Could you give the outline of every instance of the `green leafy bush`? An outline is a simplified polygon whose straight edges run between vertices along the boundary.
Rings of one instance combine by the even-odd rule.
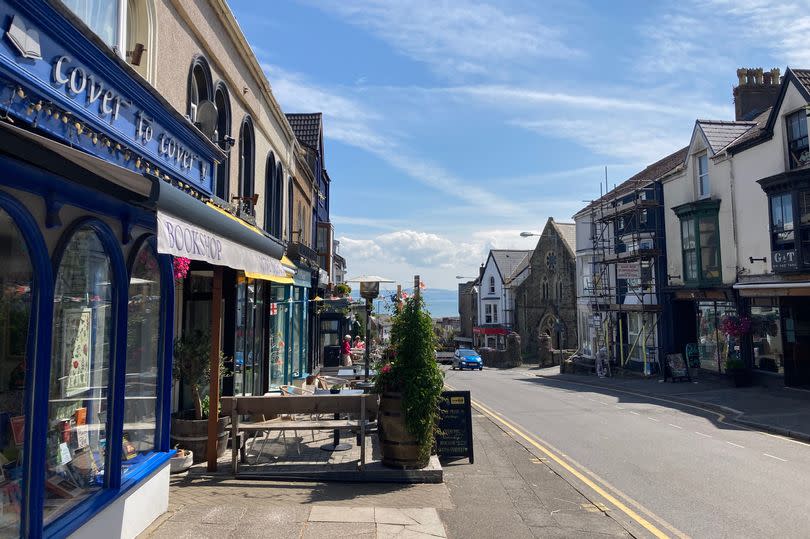
[[[415,296],[405,300],[401,311],[393,317],[393,323],[391,333],[391,350],[384,357],[383,363],[379,368],[375,387],[377,392],[394,391],[402,393],[402,402],[407,430],[418,440],[420,451],[419,458],[427,461],[434,443],[434,437],[439,414],[439,403],[443,386],[443,375],[435,359],[436,339],[431,318],[428,312],[424,310],[424,303],[421,297]]]

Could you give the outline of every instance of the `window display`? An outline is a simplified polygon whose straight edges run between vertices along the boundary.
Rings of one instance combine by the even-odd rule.
[[[289,304],[285,299],[285,287],[273,284],[271,288],[271,303],[269,311],[269,347],[270,387],[277,387],[285,383],[286,334],[286,326]]]
[[[64,249],[55,280],[53,331],[53,343],[49,397],[49,417],[46,447],[46,481],[45,522],[49,522],[104,485],[108,423],[107,405],[111,348],[112,300],[111,262],[96,232],[91,227],[82,227],[75,232]]]
[[[780,314],[778,306],[769,305],[770,300],[756,300],[762,302],[762,305],[751,305],[751,328],[754,368],[770,372],[784,374],[784,359],[780,323]]]
[[[22,455],[24,448],[25,409],[23,409],[26,372],[26,359],[32,296],[32,267],[25,243],[15,223],[5,211],[0,210],[0,256],[4,262],[0,269],[0,537],[17,537],[19,533],[19,515],[21,507]]]
[[[237,277],[236,292],[236,317],[234,355],[234,395],[260,395],[264,393],[263,386],[264,370],[262,364],[264,355],[262,344],[264,332],[264,281],[246,278],[241,274]]]
[[[721,329],[723,320],[726,316],[737,317],[737,310],[732,302],[722,302],[702,301],[697,303],[698,313],[698,325],[699,353],[701,368],[718,372],[724,372],[727,360],[741,357],[740,337],[728,334]]]
[[[125,473],[140,460],[134,457],[152,452],[155,448],[157,399],[160,350],[160,309],[161,281],[159,264],[153,245],[146,241],[138,251],[131,268],[129,287],[126,376],[124,415],[124,444],[127,449],[122,454]]]

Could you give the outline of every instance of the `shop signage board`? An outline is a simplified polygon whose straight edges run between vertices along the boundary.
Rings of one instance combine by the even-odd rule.
[[[674,379],[689,379],[689,373],[687,365],[682,354],[678,353],[673,354],[667,354],[666,359],[666,363],[670,373],[670,376]]]
[[[225,266],[262,276],[275,277],[285,277],[286,273],[280,261],[265,254],[237,243],[203,228],[166,213],[157,211],[157,236],[158,252],[165,254],[207,262],[213,265]]]
[[[771,253],[772,267],[774,271],[787,271],[796,270],[798,266],[797,262],[796,251],[794,248],[789,250],[779,251],[772,251]]]
[[[616,264],[616,279],[641,279],[641,268],[639,263],[635,262],[621,262]]]
[[[440,405],[439,432],[436,436],[436,447],[439,458],[444,459],[453,459],[468,458],[470,463],[474,463],[471,404],[470,391],[443,391]]]
[[[0,0],[0,11],[9,14],[0,25],[0,61],[6,68],[0,75],[0,97],[7,115],[13,117],[16,125],[26,125],[72,147],[136,172],[154,173],[187,183],[203,193],[210,194],[216,160],[222,158],[222,152],[189,123],[162,103],[132,77],[128,77],[111,59],[97,49],[88,47],[79,36],[63,35],[57,40],[47,26],[47,22],[39,19],[35,3],[25,9],[32,13],[22,13],[6,2]]]

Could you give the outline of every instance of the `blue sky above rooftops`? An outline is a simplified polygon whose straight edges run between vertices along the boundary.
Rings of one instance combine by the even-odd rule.
[[[806,1],[775,4],[766,0],[686,0],[669,2],[553,0],[538,2],[531,0],[313,0],[265,2],[229,0],[285,112],[324,112],[327,164],[332,181],[332,220],[351,274],[379,274],[408,284],[416,273],[432,288],[456,289],[456,275],[475,275],[490,248],[533,248],[535,241],[518,237],[522,230],[540,231],[549,216],[565,222],[588,201],[598,196],[605,166],[611,187],[653,162],[687,144],[696,118],[733,120],[732,92],[738,67],[810,67],[810,51],[803,38],[810,25]]]

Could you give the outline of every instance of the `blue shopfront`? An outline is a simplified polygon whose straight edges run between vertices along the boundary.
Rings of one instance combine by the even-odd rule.
[[[108,49],[75,27],[62,9],[41,0],[18,1],[0,0],[0,261],[0,537],[83,536],[90,537],[135,536],[168,507],[169,426],[174,299],[173,255],[183,248],[187,257],[272,275],[278,271],[275,260],[266,267],[267,239],[249,230],[202,201],[210,194],[214,170],[224,154]],[[158,222],[176,227],[158,235]]]

